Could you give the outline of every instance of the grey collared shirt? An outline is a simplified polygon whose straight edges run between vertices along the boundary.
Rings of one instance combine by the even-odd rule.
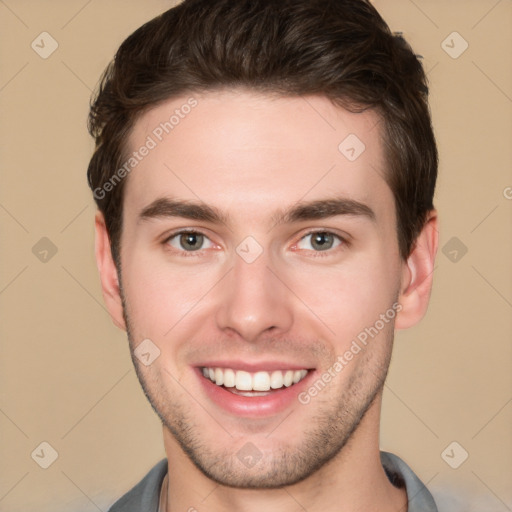
[[[397,456],[387,452],[381,452],[381,462],[390,481],[397,487],[405,487],[408,498],[408,512],[439,512],[431,494],[406,463]],[[167,472],[167,459],[161,459],[141,481],[110,507],[109,512],[158,512],[161,485]]]

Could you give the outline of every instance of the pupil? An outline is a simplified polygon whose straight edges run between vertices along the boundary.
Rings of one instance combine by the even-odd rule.
[[[203,235],[194,233],[181,234],[181,238],[180,242],[181,246],[185,249],[192,250],[192,251],[200,249],[203,239]]]
[[[325,233],[316,233],[313,238],[312,244],[315,249],[322,250],[326,250],[332,247],[333,241],[332,235]]]

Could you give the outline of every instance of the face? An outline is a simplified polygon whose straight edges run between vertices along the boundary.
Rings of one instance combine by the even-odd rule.
[[[374,112],[350,113],[321,97],[279,98],[244,91],[223,91],[175,98],[144,114],[137,122],[129,140],[130,151],[152,146],[126,179],[121,244],[121,280],[125,320],[136,371],[147,397],[173,439],[205,475],[227,486],[261,488],[288,485],[306,478],[336,456],[355,432],[365,412],[376,406],[389,364],[403,265],[398,252],[394,198],[384,178],[385,167],[378,118]],[[146,355],[144,363],[133,353],[144,339]],[[165,123],[176,110],[179,114],[170,129]]]

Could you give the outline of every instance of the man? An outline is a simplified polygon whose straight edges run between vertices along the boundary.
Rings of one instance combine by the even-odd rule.
[[[421,64],[401,36],[393,34],[370,3],[362,0],[187,0],[136,30],[122,45],[104,77],[90,114],[90,130],[97,143],[87,174],[99,209],[96,218],[96,255],[105,301],[115,324],[127,332],[134,366],[146,396],[162,422],[166,458],[109,510],[114,511],[232,511],[437,511],[432,495],[399,457],[379,451],[379,423],[382,392],[391,356],[394,331],[418,323],[427,310],[437,243],[437,216],[432,202],[437,172],[437,152],[429,115],[426,80]]]

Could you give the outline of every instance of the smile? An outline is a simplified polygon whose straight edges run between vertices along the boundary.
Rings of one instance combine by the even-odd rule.
[[[250,393],[253,392],[266,392],[292,386],[298,383],[306,377],[308,373],[308,369],[292,370],[284,370],[264,371],[250,372],[228,368],[220,368],[202,367],[203,376],[218,386],[221,386],[234,393],[242,392],[243,396],[261,396],[261,393]]]
[[[232,363],[219,361],[212,361],[195,367],[194,369],[202,389],[209,400],[224,411],[239,418],[259,418],[270,417],[297,406],[298,402],[297,396],[306,389],[309,383],[318,372],[313,368],[289,365],[284,362],[268,362],[250,363],[241,361]]]

